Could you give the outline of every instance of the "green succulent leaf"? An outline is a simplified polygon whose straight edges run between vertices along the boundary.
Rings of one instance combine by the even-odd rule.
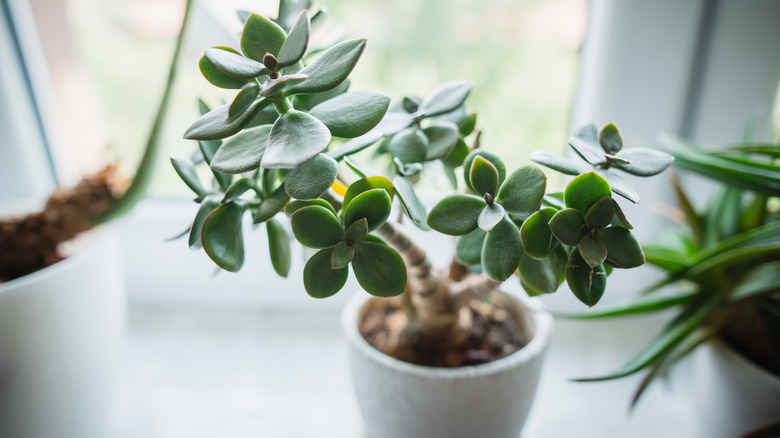
[[[616,268],[632,268],[640,266],[645,263],[645,256],[639,243],[633,235],[627,230],[623,228],[615,226],[611,226],[601,231],[600,238],[606,247],[607,251],[606,263]]]
[[[638,194],[623,177],[612,169],[605,169],[597,171],[609,184],[612,190],[617,194],[635,204],[639,204],[640,199]]]
[[[418,112],[428,117],[436,116],[450,112],[461,106],[465,101],[472,88],[472,84],[466,81],[460,80],[455,80],[440,85],[433,90],[430,95],[423,100],[419,107]]]
[[[238,200],[242,195],[251,189],[256,188],[256,183],[251,179],[246,177],[242,177],[234,182],[226,191],[222,200],[221,199],[221,203],[224,204]]]
[[[266,148],[267,143],[271,129],[271,125],[261,125],[243,131],[224,141],[215,154],[210,164],[211,168],[225,174],[237,174],[253,170],[258,168]]]
[[[309,77],[305,74],[297,73],[286,74],[274,79],[267,81],[259,92],[260,97],[261,96],[270,98],[279,96],[284,94],[294,86],[304,81]]]
[[[390,214],[392,203],[391,198],[387,191],[383,189],[373,189],[361,193],[353,198],[349,204],[345,207],[344,220],[345,224],[350,225],[364,218],[368,221],[368,231],[372,231],[385,223]]]
[[[230,104],[226,104],[211,111],[198,118],[185,132],[184,138],[190,140],[217,140],[232,136],[248,125],[257,114],[264,108],[270,104],[270,100],[262,99],[254,101],[246,111],[233,121],[228,122],[228,115]]]
[[[589,228],[604,228],[610,224],[613,220],[615,215],[615,201],[610,197],[604,196],[595,203],[588,211],[585,217],[586,223]]]
[[[462,119],[458,123],[458,127],[460,134],[465,137],[469,135],[473,132],[476,127],[477,119],[477,113],[469,113]]]
[[[316,205],[313,205],[301,208],[294,212],[291,217],[291,224],[294,236],[303,245],[312,248],[327,248],[335,246],[339,242],[344,240],[345,232],[338,218],[327,208]]]
[[[501,205],[497,203],[489,204],[479,213],[477,224],[479,228],[489,233],[493,230],[496,225],[501,222],[505,215],[505,210]]]
[[[358,243],[364,241],[368,233],[369,229],[367,218],[363,218],[351,224],[346,230],[346,235],[345,240],[354,243]]]
[[[456,245],[456,256],[457,260],[466,265],[475,265],[481,263],[481,254],[484,241],[487,233],[481,229],[477,228],[475,230],[458,238]]]
[[[259,91],[259,85],[255,83],[249,83],[244,86],[234,99],[228,110],[228,116],[227,123],[233,122],[245,112],[247,111],[258,95]]]
[[[317,155],[327,147],[331,139],[331,135],[326,126],[321,122],[307,113],[295,110],[291,110],[278,118],[271,129],[266,149],[260,165],[265,168],[294,168]]]
[[[268,221],[283,209],[290,199],[285,191],[284,186],[280,186],[268,197],[262,201],[255,214],[253,223],[257,224]]]
[[[293,88],[294,94],[307,94],[324,92],[334,88],[345,80],[354,67],[363,51],[366,43],[365,39],[356,39],[342,42],[330,48],[313,62],[299,72],[308,75],[307,79]]]
[[[423,132],[427,138],[428,142],[428,146],[426,154],[425,161],[430,161],[436,159],[443,159],[449,156],[458,141],[458,127],[453,123],[444,121],[440,121],[423,129]]]
[[[498,173],[498,186],[502,185],[506,177],[506,168],[502,160],[497,155],[484,150],[478,149],[471,152],[462,163],[464,172],[464,179],[468,188],[474,192],[478,191],[471,185],[470,178],[470,173],[473,161],[478,157],[480,157],[490,162],[494,166]]]
[[[509,213],[522,216],[528,216],[538,210],[541,205],[546,189],[546,176],[538,167],[532,166],[524,166],[514,171],[502,184],[498,193],[497,200]]]
[[[261,74],[268,71],[262,63],[256,61],[242,56],[232,51],[225,50],[219,47],[215,47],[206,50],[204,54],[209,60],[221,70],[232,77],[244,80],[250,80]]]
[[[555,213],[549,222],[549,226],[552,232],[559,241],[565,245],[572,247],[577,246],[580,240],[588,233],[588,229],[585,220],[579,211],[571,208],[568,208]]]
[[[587,262],[590,267],[594,268],[604,263],[607,256],[607,247],[598,237],[589,234],[581,238],[577,246],[581,257]]]
[[[319,104],[344,93],[347,92],[351,84],[350,79],[345,79],[344,81],[332,89],[324,92],[311,94],[299,94],[294,96],[294,105],[295,109],[304,110],[309,110]]]
[[[201,233],[203,224],[210,213],[219,206],[219,197],[215,195],[205,197],[201,202],[200,206],[196,215],[192,226],[189,233],[188,244],[191,249],[197,249],[201,248]]]
[[[288,276],[291,264],[291,258],[290,237],[285,229],[275,218],[266,223],[271,262],[276,273],[280,276],[285,278]]]
[[[285,190],[290,197],[297,199],[314,199],[319,197],[329,189],[336,179],[338,174],[338,163],[332,158],[324,154],[318,154],[290,171],[287,177],[285,185]]]
[[[277,69],[279,69],[290,66],[298,62],[303,56],[307,48],[309,37],[310,24],[309,19],[305,11],[302,11],[298,16],[289,33],[279,50],[277,58]]]
[[[590,124],[581,129],[575,136],[571,137],[568,141],[569,146],[586,161],[593,166],[599,166],[606,163],[606,158],[603,150],[598,143],[598,131],[594,125]]]
[[[383,136],[389,136],[394,135],[409,127],[414,121],[414,117],[407,113],[388,111],[377,126],[376,129],[381,132]]]
[[[424,230],[428,230],[426,209],[417,196],[412,184],[403,176],[395,176],[393,179],[393,185],[402,207],[407,216],[413,221],[415,225]]]
[[[521,235],[524,251],[530,256],[537,259],[546,259],[556,246],[557,241],[554,236],[550,227],[549,223],[558,210],[551,208],[544,208],[531,215],[521,226]]]
[[[609,123],[601,129],[598,140],[601,146],[608,154],[615,154],[622,149],[623,143],[621,135],[617,127],[613,123]]]
[[[484,271],[490,278],[496,281],[503,281],[509,278],[518,268],[522,258],[523,253],[520,232],[515,225],[507,216],[502,221],[493,228],[492,232],[487,234],[483,246],[481,256],[481,260]]]
[[[332,269],[332,257],[334,250],[333,248],[327,248],[319,251],[312,256],[305,265],[303,274],[304,286],[308,294],[314,298],[326,298],[333,295],[342,289],[348,277],[348,268]]]
[[[257,14],[251,14],[247,19],[243,28],[240,40],[241,51],[249,58],[262,63],[263,59],[267,53],[277,56],[286,38],[286,34],[282,28],[268,19]]]
[[[284,208],[284,213],[289,217],[298,210],[304,207],[315,205],[323,207],[331,211],[336,216],[336,212],[333,206],[328,202],[323,199],[313,199],[311,200],[295,200],[287,204]]]
[[[546,257],[539,259],[531,257],[523,257],[518,268],[518,272],[521,284],[525,291],[532,296],[555,292],[564,279],[564,272],[567,259],[567,255],[564,249],[559,246]]]
[[[633,229],[632,224],[628,220],[619,204],[613,199],[613,203],[615,211],[615,214],[613,219],[612,224],[629,230]]]
[[[469,148],[465,141],[459,138],[458,138],[455,145],[449,155],[444,159],[442,161],[445,167],[451,170],[456,168],[462,165],[469,154]],[[457,186],[454,183],[453,186]]]
[[[605,196],[611,197],[612,194],[609,183],[603,178],[594,172],[590,172],[581,175],[573,179],[567,186],[564,195],[564,200],[567,208],[573,208],[579,211],[583,217],[587,214],[591,207],[599,200]]]
[[[341,160],[345,157],[361,151],[374,144],[382,139],[382,133],[375,129],[365,134],[347,141],[338,150],[326,152],[326,153],[337,161]]]
[[[498,171],[494,165],[478,155],[471,163],[471,168],[469,172],[469,182],[479,196],[484,196],[486,193],[491,195],[491,197],[495,197],[498,187],[499,176]]]
[[[238,272],[244,263],[244,252],[242,228],[242,219],[245,208],[235,203],[228,203],[220,206],[213,210],[204,221],[201,233],[201,242],[206,253],[220,268],[232,272]]]
[[[399,159],[403,163],[415,163],[425,161],[426,155],[428,148],[428,139],[419,129],[413,128],[408,128],[395,135],[391,140],[390,147],[392,153],[394,157]]]
[[[324,123],[335,137],[354,138],[367,133],[381,121],[387,111],[391,99],[384,94],[373,90],[362,90],[340,95],[324,102],[311,109],[310,114]]]
[[[574,248],[570,253],[565,272],[567,283],[575,296],[586,305],[590,307],[594,306],[602,297],[606,287],[606,272],[603,265],[599,265],[595,267],[591,267],[581,256],[578,248]]]
[[[570,175],[578,175],[592,170],[592,167],[587,166],[579,162],[575,162],[568,159],[548,152],[540,151],[534,151],[529,155],[529,159],[537,163],[545,166],[562,173]]]
[[[353,199],[360,194],[369,190],[376,189],[384,189],[392,199],[394,192],[393,183],[387,178],[380,176],[375,176],[373,177],[366,177],[352,183],[347,190],[342,205],[343,211],[347,208]]]
[[[229,89],[240,89],[247,83],[247,79],[240,79],[232,76],[226,73],[222,70],[204,54],[199,61],[199,68],[204,78],[212,84],[220,88]],[[240,56],[240,54],[234,49],[227,47],[215,47],[210,50],[220,50]]]
[[[196,171],[195,166],[191,160],[187,158],[175,155],[170,158],[172,164],[177,174],[194,193],[200,197],[208,196],[208,193],[201,184]]]
[[[355,253],[352,263],[353,270],[360,286],[370,294],[382,297],[387,297],[399,295],[406,289],[407,275],[406,267],[400,255],[390,247],[380,243],[364,241],[355,245]]]
[[[439,232],[450,235],[464,235],[473,231],[478,225],[478,217],[487,204],[482,198],[471,195],[459,194],[455,194],[446,197],[435,205],[428,215],[427,223],[430,227]]]
[[[339,269],[347,267],[354,257],[355,251],[354,246],[345,241],[340,242],[334,247],[332,256],[331,257],[331,269]]]
[[[616,154],[617,157],[628,161],[626,162],[616,162],[614,166],[634,175],[646,177],[655,175],[660,173],[670,166],[675,158],[664,152],[652,149],[637,147],[625,149]]]

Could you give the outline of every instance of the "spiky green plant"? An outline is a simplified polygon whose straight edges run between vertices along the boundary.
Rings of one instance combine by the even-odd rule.
[[[610,269],[641,266],[646,259],[614,197],[614,193],[638,203],[636,193],[619,177],[619,170],[646,177],[660,172],[670,164],[671,156],[642,148],[623,149],[619,130],[611,123],[599,131],[590,124],[569,142],[586,163],[574,162],[541,153],[531,158],[564,173],[576,175],[563,192],[546,193],[547,178],[539,168],[527,165],[509,173],[500,157],[480,147],[475,115],[463,106],[472,88],[467,81],[452,81],[441,85],[424,98],[406,97],[394,105],[381,91],[349,91],[349,75],[367,44],[361,39],[340,42],[328,48],[312,47],[310,36],[326,16],[307,1],[282,1],[276,20],[240,11],[243,26],[239,49],[218,46],[207,50],[199,62],[202,75],[216,87],[239,90],[232,102],[211,110],[202,105],[203,115],[186,130],[185,138],[198,141],[203,162],[210,167],[215,183],[204,186],[197,177],[195,162],[179,156],[171,159],[177,172],[194,193],[200,208],[190,230],[189,245],[202,248],[220,268],[236,272],[244,265],[242,218],[249,213],[255,225],[266,225],[272,264],[279,275],[286,276],[290,268],[290,241],[281,212],[285,213],[296,241],[315,250],[303,270],[304,287],[311,297],[326,298],[343,289],[351,268],[363,290],[381,298],[405,294],[404,305],[411,320],[401,330],[412,327],[415,334],[432,342],[456,342],[469,327],[460,309],[497,288],[504,281],[516,274],[530,295],[554,292],[565,278],[576,296],[590,307],[601,299]],[[423,249],[397,224],[389,220],[394,202],[413,226],[458,237],[456,253],[449,273],[432,266]],[[463,173],[463,192],[445,197],[428,212],[416,193],[415,184],[431,162],[439,162],[455,188],[458,184],[457,172]],[[353,159],[354,154],[371,147],[390,164],[392,175],[381,176]]]

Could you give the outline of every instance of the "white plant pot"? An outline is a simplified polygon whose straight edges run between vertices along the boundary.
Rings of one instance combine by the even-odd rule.
[[[693,355],[693,362],[689,377],[692,382],[692,402],[700,429],[700,438],[733,438],[754,430],[780,422],[780,378],[757,366],[719,340],[713,340],[698,347]]]
[[[100,229],[85,236],[86,246],[61,262],[20,278],[0,284],[0,435],[4,438],[105,438],[111,436],[110,429],[113,391],[124,328],[124,284],[121,273],[118,239],[108,230]]]
[[[539,310],[530,310],[517,299],[510,298],[518,307],[509,311],[531,316],[530,326],[533,331],[533,339],[520,350],[504,358],[485,364],[455,368],[438,368],[415,365],[395,359],[376,350],[358,332],[358,320],[362,307],[370,297],[363,292],[350,299],[342,315],[342,328],[349,346],[349,356],[353,383],[368,435],[372,438],[518,438],[532,404],[539,379],[544,354],[552,333],[552,316]]]

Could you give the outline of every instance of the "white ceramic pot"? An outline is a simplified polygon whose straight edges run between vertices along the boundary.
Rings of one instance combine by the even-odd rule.
[[[692,383],[692,403],[700,429],[700,438],[733,438],[757,429],[780,422],[780,378],[757,366],[719,340],[713,340],[697,348],[693,356],[693,362],[689,377]]]
[[[83,248],[64,260],[27,276],[0,284],[0,435],[4,438],[105,438],[111,436],[110,427],[113,392],[124,328],[124,295],[118,239],[108,230],[102,229],[84,236],[89,241]]]
[[[539,379],[544,354],[552,333],[552,316],[539,310],[530,310],[517,299],[510,298],[517,305],[515,309],[506,309],[513,313],[520,313],[530,317],[530,327],[534,333],[532,340],[522,349],[504,358],[485,364],[455,368],[438,368],[415,365],[392,358],[376,350],[359,333],[357,323],[362,308],[369,298],[368,294],[360,293],[350,300],[342,316],[342,328],[349,345],[349,356],[353,383],[368,434],[372,438],[518,438],[532,404]]]

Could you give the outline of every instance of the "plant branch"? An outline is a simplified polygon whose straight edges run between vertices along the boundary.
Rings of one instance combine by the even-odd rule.
[[[406,263],[408,272],[408,278],[415,294],[426,296],[435,293],[441,282],[440,276],[433,273],[433,267],[427,257],[426,251],[414,242],[408,235],[402,226],[387,222],[377,229],[377,233],[382,237],[387,240],[389,245],[398,251]]]
[[[466,306],[473,300],[481,298],[496,290],[501,283],[494,280],[483,274],[477,275],[470,275],[461,281],[455,283],[450,286],[450,295],[453,308],[458,308]]]

